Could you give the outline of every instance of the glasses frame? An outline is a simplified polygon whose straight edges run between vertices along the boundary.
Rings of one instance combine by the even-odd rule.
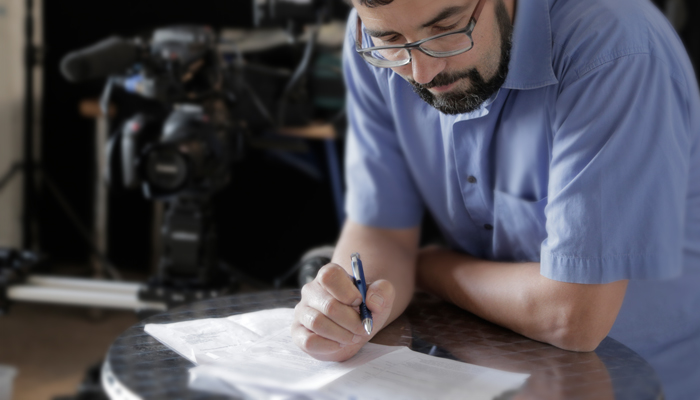
[[[469,22],[465,28],[457,31],[443,33],[414,42],[401,45],[391,45],[362,48],[363,35],[362,32],[362,23],[358,13],[357,15],[356,30],[356,52],[361,55],[365,61],[374,66],[382,68],[391,68],[403,66],[412,62],[412,50],[417,50],[431,57],[438,58],[450,57],[464,53],[472,49],[474,44],[472,34],[485,2],[485,0],[479,0],[470,18]],[[426,42],[443,37],[456,34],[465,34],[469,37],[471,44],[468,48],[446,52],[437,52],[419,47]],[[409,55],[409,59],[396,61],[386,60],[382,60],[372,57],[368,53],[375,51],[388,49],[406,49]]]

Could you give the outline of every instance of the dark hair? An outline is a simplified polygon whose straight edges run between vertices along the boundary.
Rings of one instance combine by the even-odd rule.
[[[370,8],[372,8],[389,4],[393,2],[393,0],[359,0],[360,5]],[[345,0],[348,4],[352,6],[352,0]]]

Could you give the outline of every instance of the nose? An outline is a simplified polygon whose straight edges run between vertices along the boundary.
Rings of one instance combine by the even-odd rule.
[[[418,84],[425,84],[431,82],[436,75],[443,71],[446,65],[446,58],[439,58],[431,57],[417,50],[412,50],[412,77]]]

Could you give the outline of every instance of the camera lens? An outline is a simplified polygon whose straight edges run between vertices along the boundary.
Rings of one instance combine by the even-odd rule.
[[[148,154],[146,168],[146,173],[148,182],[160,190],[169,191],[175,190],[183,186],[187,179],[188,174],[187,161],[184,155],[171,148],[155,149]]]

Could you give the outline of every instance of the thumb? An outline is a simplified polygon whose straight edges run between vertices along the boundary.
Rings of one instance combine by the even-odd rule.
[[[366,297],[366,304],[369,310],[372,314],[373,319],[374,331],[380,330],[386,323],[391,311],[395,297],[395,292],[393,284],[386,280],[378,280],[368,286]]]

